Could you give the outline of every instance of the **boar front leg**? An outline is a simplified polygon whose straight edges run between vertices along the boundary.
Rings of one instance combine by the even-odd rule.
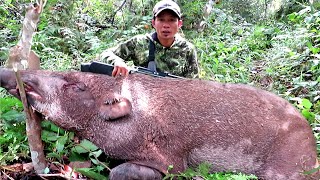
[[[117,166],[111,170],[109,177],[110,180],[161,180],[163,177],[161,173],[155,169],[140,165],[131,163],[124,163],[118,166]]]

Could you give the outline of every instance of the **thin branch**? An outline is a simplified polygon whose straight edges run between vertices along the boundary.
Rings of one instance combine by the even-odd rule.
[[[38,20],[43,9],[43,5],[47,2],[40,0],[37,5],[30,4],[27,8],[25,18],[23,24],[21,36],[19,41],[17,45],[10,49],[10,53],[8,61],[8,67],[12,67],[15,73],[17,84],[19,91],[21,100],[23,104],[24,110],[25,115],[26,113],[26,129],[33,166],[37,173],[42,173],[46,167],[46,164],[41,137],[41,115],[37,114],[30,108],[26,98],[26,94],[23,82],[21,78],[20,70],[27,69],[29,65],[40,64],[40,62],[32,62],[35,61],[39,61],[39,59],[32,54],[30,54],[32,42],[33,35],[37,27]],[[38,66],[33,66],[32,69],[39,68]],[[32,55],[32,58],[29,56]]]
[[[120,11],[122,9],[126,2],[126,0],[124,0],[118,9],[115,11],[113,16],[112,17],[111,24],[113,25],[115,17],[118,11]]]
[[[104,167],[109,171],[111,171],[111,169],[104,163],[97,159],[99,158],[93,153],[93,155],[95,159],[98,163]],[[81,147],[84,149],[89,152],[93,152],[92,151],[85,147],[80,144],[77,145]]]
[[[6,172],[1,171],[8,179],[13,180],[14,180],[14,179],[5,173]]]

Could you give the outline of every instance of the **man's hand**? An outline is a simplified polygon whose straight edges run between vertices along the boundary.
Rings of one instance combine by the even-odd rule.
[[[112,76],[114,77],[121,76],[128,76],[129,72],[128,67],[125,62],[121,61],[116,61],[114,64],[114,68],[112,72]]]

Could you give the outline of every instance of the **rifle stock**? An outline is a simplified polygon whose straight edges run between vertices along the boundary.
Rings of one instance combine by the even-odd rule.
[[[105,74],[110,76],[112,75],[113,67],[114,69],[113,65],[108,64],[99,62],[92,61],[94,62],[88,63],[82,63],[81,66],[81,72],[89,72],[101,74]],[[180,78],[184,78],[182,77],[173,75],[168,73],[160,72],[156,72],[151,70],[147,68],[139,67],[135,67],[135,68],[129,71],[129,73],[139,73],[149,75],[156,77],[161,77]]]

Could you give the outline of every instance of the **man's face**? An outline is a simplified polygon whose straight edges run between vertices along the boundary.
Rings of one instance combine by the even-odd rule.
[[[152,20],[152,24],[153,26],[156,30],[159,40],[173,40],[175,35],[178,31],[179,29],[182,25],[182,20],[178,20],[180,19],[170,10],[164,10],[154,19]]]

